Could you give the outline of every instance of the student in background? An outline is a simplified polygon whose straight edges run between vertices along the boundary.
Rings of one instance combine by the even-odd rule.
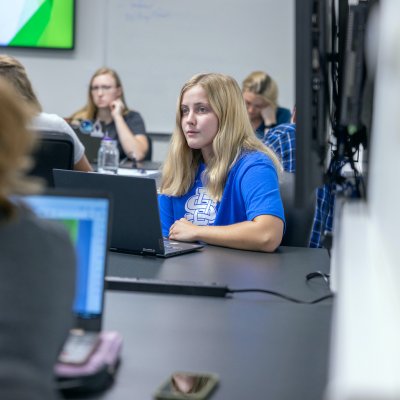
[[[316,248],[320,248],[325,247],[325,237],[329,237],[333,231],[333,221],[335,198],[335,184],[328,182],[322,186],[317,188],[315,194],[316,198],[314,215],[312,225],[310,229],[309,247]],[[271,129],[266,132],[262,141],[278,155],[282,164],[284,171],[291,173],[296,173],[296,106],[292,114],[291,123],[279,125]]]
[[[25,177],[24,172],[31,161],[28,155],[33,148],[34,136],[26,128],[29,116],[26,105],[12,87],[2,77],[0,79],[0,259],[0,399],[27,399],[36,400],[56,398],[53,369],[59,352],[72,324],[72,310],[75,282],[75,258],[74,251],[67,232],[53,223],[39,219],[28,209],[17,202],[10,201],[9,196],[18,193],[37,191],[39,187],[32,179]]]
[[[294,173],[296,166],[296,125],[293,123],[287,123],[281,124],[273,128],[269,129],[261,140],[263,143],[273,150],[278,157],[282,165],[284,171]]]
[[[0,76],[4,77],[7,81],[11,83],[25,102],[36,112],[31,124],[32,129],[39,131],[48,131],[64,133],[68,135],[73,139],[74,145],[74,169],[80,171],[91,171],[92,169],[85,155],[85,149],[73,130],[62,118],[57,115],[42,112],[42,108],[33,89],[24,67],[17,59],[7,55],[0,55]]]
[[[257,137],[261,139],[263,138],[265,131],[283,123],[289,123],[291,116],[290,110],[285,108],[279,107],[278,102],[278,87],[276,83],[267,73],[260,71],[255,71],[246,77],[242,84],[242,90],[250,120]]]
[[[90,79],[87,104],[81,109],[73,114],[70,118],[72,123],[81,120],[85,120],[99,121],[102,125],[104,134],[118,141],[120,154],[121,158],[126,157],[140,161],[145,159],[149,151],[149,140],[146,134],[144,122],[141,116],[137,111],[129,110],[125,100],[121,81],[116,71],[109,68],[99,68]]]
[[[280,160],[280,161],[285,172],[294,173],[296,166],[296,107],[294,107],[291,117],[291,122],[278,125],[266,131],[262,139],[261,139],[263,143],[273,150]]]
[[[240,89],[235,80],[228,76],[220,74],[199,74],[190,79],[183,87],[179,96],[176,117],[176,125],[163,171],[159,200],[162,226],[164,235],[172,239],[184,241],[201,241],[211,244],[241,249],[269,252],[274,251],[281,242],[284,226],[284,213],[279,191],[278,176],[280,165],[277,157],[256,138],[250,123]]]

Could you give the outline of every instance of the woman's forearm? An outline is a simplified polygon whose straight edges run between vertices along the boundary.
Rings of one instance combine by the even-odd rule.
[[[133,155],[136,160],[140,161],[144,159],[147,153],[149,144],[147,139],[145,135],[139,134],[137,135],[133,132],[131,130],[125,121],[122,115],[121,115],[114,118],[114,120],[119,140],[123,149],[125,153],[129,156]]]

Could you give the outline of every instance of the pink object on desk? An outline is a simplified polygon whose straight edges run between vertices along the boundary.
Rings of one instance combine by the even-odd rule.
[[[104,331],[100,333],[100,343],[95,351],[84,365],[75,365],[59,363],[55,364],[55,373],[58,378],[81,377],[96,374],[98,371],[106,366],[110,368],[110,373],[118,364],[122,347],[122,337],[118,332],[112,331]]]

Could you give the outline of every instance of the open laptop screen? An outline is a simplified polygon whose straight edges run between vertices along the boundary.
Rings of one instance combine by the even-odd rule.
[[[107,252],[107,242],[109,206],[109,198],[71,196],[67,195],[42,194],[23,196],[23,199],[40,218],[59,221],[66,227],[75,246],[78,261],[76,291],[73,310],[78,318],[97,318],[102,314],[103,302],[104,281]]]

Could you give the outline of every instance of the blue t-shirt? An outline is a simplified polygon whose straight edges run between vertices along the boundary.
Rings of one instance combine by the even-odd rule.
[[[162,225],[163,236],[168,236],[170,226],[177,220],[183,217],[196,225],[208,225],[223,226],[251,220],[260,215],[272,215],[284,220],[284,212],[279,190],[278,176],[274,165],[271,159],[263,153],[256,151],[244,153],[234,165],[229,173],[220,203],[213,201],[208,195],[201,179],[205,167],[203,163],[197,172],[194,184],[186,194],[180,197],[175,196],[159,195],[160,216]]]

